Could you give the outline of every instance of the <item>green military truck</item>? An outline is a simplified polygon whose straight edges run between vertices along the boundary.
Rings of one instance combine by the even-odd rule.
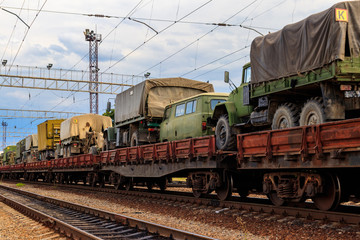
[[[80,115],[69,118],[61,123],[60,128],[60,138],[61,142],[58,146],[56,159],[60,156],[65,157],[69,157],[77,154],[98,153],[98,148],[102,149],[104,141],[103,136],[103,131],[108,128],[112,126],[112,122],[111,117],[103,116],[96,114],[91,113],[89,114]]]
[[[35,162],[39,160],[38,143],[38,135],[36,134],[31,134],[25,138],[25,151],[23,152],[23,156],[24,162],[28,163]]]
[[[218,103],[225,102],[227,99],[229,94],[225,93],[203,93],[189,98],[183,99],[166,106],[162,123],[160,125],[160,141],[163,142],[203,136],[215,134],[212,128],[207,126],[207,119],[212,116],[212,113]]]
[[[329,9],[309,17],[299,22],[285,26],[282,30],[254,39],[251,46],[250,59],[251,63],[244,65],[241,85],[231,92],[228,101],[218,105],[209,124],[215,126],[216,144],[219,149],[226,150],[235,148],[235,134],[268,129],[279,129],[292,127],[300,125],[308,125],[337,120],[360,117],[360,1],[338,3]],[[229,82],[226,76],[224,82]]]
[[[154,143],[159,142],[159,126],[162,121],[165,107],[170,103],[202,93],[210,92],[214,91],[212,84],[183,78],[161,78],[159,79],[148,79],[118,94],[115,101],[115,119],[113,128],[109,128],[104,131],[104,150],[108,149],[112,149],[116,147],[135,146],[148,143]]]
[[[24,154],[23,156],[25,149],[26,140],[25,138],[21,140],[16,144],[16,149],[15,156],[16,164],[19,164],[24,162]]]
[[[11,146],[7,146],[7,147],[3,149],[3,157],[2,162],[3,160],[3,165],[11,165],[15,164],[15,160],[16,146],[12,145]]]

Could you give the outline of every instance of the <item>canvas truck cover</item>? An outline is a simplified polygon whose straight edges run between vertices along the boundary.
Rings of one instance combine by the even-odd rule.
[[[61,123],[60,134],[60,139],[63,140],[67,139],[71,137],[79,137],[79,139],[84,139],[86,136],[86,132],[92,131],[93,132],[102,133],[102,131],[109,127],[112,127],[112,121],[110,117],[98,115],[99,114],[85,114],[83,115],[75,116],[70,118],[66,120]]]
[[[178,100],[202,93],[214,91],[212,84],[183,78],[163,78],[161,79],[154,79],[146,80],[120,93],[116,96],[115,122],[118,123],[138,117],[162,117],[166,105]]]
[[[39,151],[43,151],[49,149],[53,149],[58,140],[58,133],[60,126],[61,122],[65,120],[62,119],[56,119],[52,120],[48,120],[38,125],[38,149]],[[56,139],[54,138],[57,137]]]
[[[33,147],[37,147],[38,145],[38,136],[37,134],[33,134],[28,136],[27,136],[25,140],[25,150],[30,150],[32,146]]]
[[[285,26],[282,30],[260,37],[255,38],[252,43],[250,56],[251,64],[251,83],[254,84],[303,73],[326,65],[338,59],[343,60],[345,56],[345,48],[347,47],[353,57],[359,57],[360,41],[360,1],[337,3],[329,9],[317,14],[312,15],[305,19],[296,23]]]

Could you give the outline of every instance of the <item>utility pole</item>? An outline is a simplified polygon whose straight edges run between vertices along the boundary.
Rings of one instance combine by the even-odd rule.
[[[6,146],[6,137],[7,133],[6,132],[8,124],[7,122],[3,121],[2,120],[3,132],[3,143],[2,148],[3,150]]]
[[[97,34],[92,30],[86,29],[84,33],[85,37],[85,40],[89,42],[89,78],[90,84],[89,82],[90,100],[90,113],[94,113],[98,114],[98,70],[99,72],[98,63],[98,44],[101,40],[101,34]]]

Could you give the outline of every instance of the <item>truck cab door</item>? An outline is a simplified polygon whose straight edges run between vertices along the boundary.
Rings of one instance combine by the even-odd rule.
[[[251,73],[251,69],[250,64],[246,64],[243,68],[243,72],[242,81],[241,85],[236,89],[233,92],[233,101],[234,101],[238,117],[246,117],[250,115],[253,110],[253,106],[250,103],[250,87]]]
[[[161,141],[165,140],[169,140],[168,137],[170,133],[170,130],[171,126],[169,126],[169,120],[171,116],[172,108],[172,106],[169,106],[165,108],[163,120],[160,126],[160,139]]]

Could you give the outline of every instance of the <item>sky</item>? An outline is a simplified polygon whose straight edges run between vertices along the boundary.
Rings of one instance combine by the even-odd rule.
[[[0,73],[10,68],[14,73],[16,65],[45,68],[49,63],[53,64],[51,71],[55,72],[59,69],[88,71],[88,60],[89,43],[85,41],[83,33],[85,29],[93,30],[103,37],[99,45],[99,65],[100,73],[142,76],[149,71],[150,78],[181,77],[212,83],[216,92],[230,92],[229,85],[223,82],[224,71],[230,71],[230,78],[237,87],[240,83],[242,67],[249,59],[251,41],[258,36],[279,30],[286,25],[302,20],[312,14],[325,10],[340,1],[332,0],[174,0],[110,0],[104,1],[88,0],[84,1],[24,0],[0,0],[0,55],[1,61],[7,60],[6,68],[2,67]],[[13,109],[89,113],[89,93],[0,87],[0,109]],[[36,133],[37,125],[46,119],[12,118],[2,118],[8,123],[7,131],[14,133],[7,136],[7,145],[13,144],[31,133]],[[99,96],[99,114],[105,112],[107,101],[113,102],[116,95],[103,94]],[[216,23],[225,23],[232,26],[217,26]],[[95,15],[103,15],[106,17],[95,17]],[[1,136],[0,147],[2,147],[2,136]]]

